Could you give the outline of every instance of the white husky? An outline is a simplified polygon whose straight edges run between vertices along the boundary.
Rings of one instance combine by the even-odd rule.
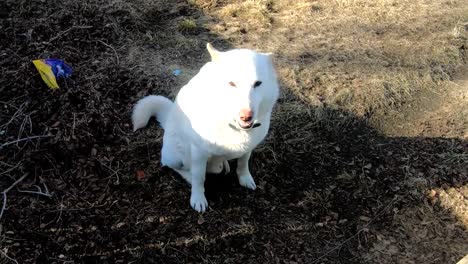
[[[240,185],[253,189],[257,187],[250,173],[248,163],[252,151],[265,137],[269,129],[271,113],[279,94],[279,88],[277,79],[270,54],[264,54],[245,49],[236,49],[225,52],[218,51],[208,43],[207,48],[211,56],[212,61],[205,64],[200,70],[179,92],[174,103],[163,96],[148,96],[138,101],[133,111],[132,118],[134,131],[145,126],[151,116],[155,116],[165,130],[161,158],[162,164],[175,170],[191,184],[191,194],[190,203],[193,208],[199,212],[205,211],[208,205],[204,192],[204,184],[206,172],[212,173],[229,172],[228,160],[237,159],[237,174]]]

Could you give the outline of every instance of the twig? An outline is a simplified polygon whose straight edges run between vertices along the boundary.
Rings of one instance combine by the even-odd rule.
[[[114,52],[116,57],[117,65],[121,64],[119,62],[119,58],[118,54],[114,48],[110,45],[104,42],[105,41],[98,40],[98,42],[99,42],[107,47],[112,49]]]
[[[321,256],[312,261],[311,264],[316,263],[344,245],[345,244],[356,237],[357,236],[363,231],[368,228],[371,223],[372,223],[380,216],[397,200],[397,196],[395,196],[392,200],[365,225],[353,235],[342,242],[333,248],[331,249]]]
[[[52,196],[48,190],[47,186],[43,183],[45,191],[44,193],[41,188],[39,186],[35,185],[34,185],[38,190],[39,191],[19,190],[17,191],[23,193],[28,193],[41,195],[49,197],[53,197]]]
[[[73,26],[71,27],[66,30],[60,32],[54,37],[50,39],[49,39],[48,43],[52,42],[63,35],[74,29],[88,29],[93,27],[91,26]]]
[[[115,183],[118,184],[120,183],[120,179],[119,174],[120,169],[117,169],[117,171],[113,169],[109,166],[107,165],[103,162],[97,159],[96,159],[99,163],[108,169],[112,172],[114,172],[108,177],[110,178],[115,175],[117,179]],[[118,164],[119,166],[119,163]]]
[[[0,252],[3,256],[11,261],[15,262],[17,264],[19,263],[14,259],[10,257],[6,254],[7,253],[2,250],[0,250]]]
[[[63,198],[62,196],[62,200],[60,204],[60,209],[59,214],[57,218],[56,223],[58,223],[61,219],[61,218],[63,211],[64,206],[63,203]]]
[[[108,205],[107,201],[100,205],[96,205],[88,203],[89,204],[92,206],[85,208],[68,208],[64,209],[64,205],[63,207],[61,203],[60,209],[50,210],[51,212],[64,211],[79,211],[92,209],[96,208],[100,208]],[[115,200],[107,207],[110,207],[117,203],[117,200]]]
[[[45,193],[41,191],[36,191],[38,192],[34,191],[22,190],[18,190],[18,192],[23,193],[28,193],[41,195],[49,197],[52,197],[52,194],[48,193]]]
[[[8,173],[13,170],[17,168],[21,165],[21,161],[19,162],[15,165],[13,167],[13,165],[8,169],[4,171],[0,172],[0,176],[4,174]]]
[[[18,110],[19,108],[15,106],[14,105],[9,103],[10,102],[0,101],[1,104],[4,104],[14,108]]]
[[[52,137],[49,135],[36,135],[38,136],[33,136],[25,138],[18,139],[13,141],[4,143],[5,144],[0,145],[0,149],[1,149],[9,145],[16,144],[16,143],[32,139],[41,138]]]
[[[16,109],[16,111],[10,119],[9,121],[1,125],[0,127],[8,127],[9,124],[14,121],[17,117],[21,115],[23,108],[26,103],[24,103],[18,108],[12,105],[8,104],[11,108],[12,107]],[[0,102],[0,103],[4,103],[2,102]]]
[[[2,208],[0,212],[0,219],[1,219],[6,208],[7,202],[7,193],[25,178],[30,174],[25,174],[17,180],[10,186],[2,192],[3,196],[3,204]],[[34,186],[39,190],[37,191],[27,191],[18,190],[18,192],[27,193],[29,193],[41,195],[49,197],[53,196],[52,195],[49,191],[45,183],[43,183],[45,191],[45,193],[39,186],[35,185]]]
[[[75,133],[74,133],[76,125],[76,114],[77,113],[73,112],[73,119],[72,134],[72,138],[75,138]]]
[[[17,139],[21,139],[20,138],[24,131],[27,123],[28,122],[27,120],[29,116],[30,115],[25,115],[25,117],[22,122],[18,133]],[[32,129],[31,121],[29,117],[30,129],[30,133]]]
[[[0,164],[11,168],[14,167],[15,167],[19,164],[13,165],[11,165],[5,162],[1,161],[0,160]]]
[[[3,191],[3,193],[7,193],[8,192],[25,178],[30,174],[27,173],[25,174],[13,183],[13,184]]]
[[[48,156],[50,155],[44,154],[44,156],[49,162],[56,172],[58,170],[54,163],[52,161],[50,157]]]
[[[3,213],[6,208],[7,201],[7,197],[6,192],[2,192],[3,196],[3,204],[2,208],[0,212],[0,221],[3,215]]]
[[[6,209],[7,199],[7,192],[9,191],[30,174],[25,174],[17,180],[9,187],[2,192],[3,196],[3,204],[2,208],[0,212],[0,219],[2,218],[4,210]]]

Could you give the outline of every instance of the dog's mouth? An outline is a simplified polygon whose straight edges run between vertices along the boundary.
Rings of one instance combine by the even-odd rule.
[[[242,121],[237,121],[237,126],[233,125],[235,124],[230,123],[229,126],[234,129],[242,130],[246,131],[257,127],[261,126],[261,123],[253,121],[246,121],[248,122]]]
[[[241,129],[249,129],[253,127],[254,123],[253,121],[238,121],[238,124]]]

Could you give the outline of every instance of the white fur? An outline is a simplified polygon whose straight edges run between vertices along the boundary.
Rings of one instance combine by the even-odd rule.
[[[187,180],[192,186],[192,192],[190,202],[192,207],[199,212],[205,211],[208,205],[204,192],[204,182],[206,172],[220,173],[223,169],[229,171],[227,160],[238,159],[237,173],[240,185],[253,189],[257,187],[249,170],[248,163],[252,150],[265,138],[269,129],[271,112],[279,94],[279,89],[276,74],[269,54],[264,54],[244,49],[237,49],[225,52],[220,52],[207,45],[213,60],[203,66],[198,74],[191,79],[179,92],[174,103],[161,96],[149,96],[142,99],[135,106],[132,117],[134,131],[145,126],[151,116],[155,115],[165,130],[161,158],[162,164],[171,167]],[[244,130],[238,125],[242,122],[239,116],[240,109],[251,109],[254,113],[253,117],[254,123],[260,123],[260,126]],[[257,87],[253,88],[256,81],[263,82]],[[235,83],[234,88],[229,82]]]
[[[160,123],[162,127],[165,127],[165,123],[169,112],[173,105],[172,101],[164,97],[151,95],[141,99],[135,107],[132,116],[133,127],[134,131],[146,126],[151,116],[155,116]]]

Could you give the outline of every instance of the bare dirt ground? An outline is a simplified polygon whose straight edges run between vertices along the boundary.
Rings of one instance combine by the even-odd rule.
[[[383,128],[388,135],[397,135],[409,137],[419,137],[417,136],[431,137],[460,138],[466,140],[468,136],[468,67],[464,66],[458,69],[454,77],[454,82],[446,85],[440,89],[423,91],[415,96],[403,107],[388,113],[382,122]]]
[[[455,263],[468,253],[468,130],[467,117],[468,7],[464,1],[301,1],[210,1],[206,0],[174,1],[121,0],[103,1],[13,1],[0,1],[0,190],[6,190],[0,222],[0,261],[6,263]],[[208,40],[221,49],[247,47],[275,53],[282,92],[267,140],[254,152],[251,167],[259,188],[254,192],[241,188],[233,175],[208,175],[207,194],[211,209],[200,215],[189,207],[189,189],[186,183],[172,171],[160,167],[161,129],[153,122],[144,130],[133,133],[130,126],[131,108],[138,99],[147,94],[163,94],[172,98],[209,58],[204,46]],[[60,81],[61,88],[53,91],[46,88],[30,60],[49,57],[62,58],[74,68],[73,77]],[[173,69],[182,69],[181,76],[172,76]]]

